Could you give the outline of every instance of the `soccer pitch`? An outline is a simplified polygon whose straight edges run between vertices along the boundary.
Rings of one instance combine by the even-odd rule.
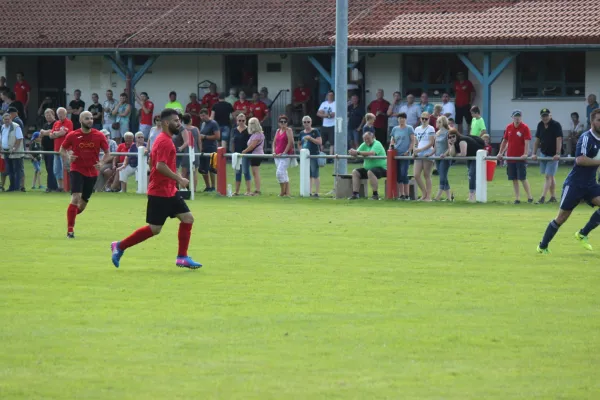
[[[95,193],[86,211],[77,217],[76,240],[65,240],[67,194],[0,193],[2,267],[0,271],[0,399],[573,399],[600,399],[600,265],[600,230],[589,235],[596,252],[585,252],[572,237],[587,221],[593,209],[581,205],[551,243],[551,256],[539,256],[534,250],[546,226],[556,213],[558,205],[511,205],[512,189],[501,168],[489,188],[490,204],[350,201],[325,199],[278,199],[274,168],[267,164],[262,167],[265,194],[259,198],[224,198],[201,194],[188,203],[196,218],[189,254],[205,265],[198,271],[181,270],[174,265],[177,247],[177,221],[168,221],[161,235],[126,251],[118,270],[111,265],[109,245],[145,223],[145,196]],[[466,166],[454,166],[449,179],[459,200],[466,198]],[[543,182],[534,166],[529,171],[536,200]],[[332,189],[330,165],[323,172],[322,194]],[[292,190],[298,194],[297,169],[291,169]],[[559,188],[569,168],[562,167],[557,179]]]

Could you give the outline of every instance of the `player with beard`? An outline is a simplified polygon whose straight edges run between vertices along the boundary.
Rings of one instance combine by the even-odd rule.
[[[596,181],[597,170],[600,165],[600,108],[592,112],[590,117],[591,129],[579,137],[576,148],[576,163],[564,182],[558,215],[548,226],[542,240],[537,248],[538,253],[549,254],[548,245],[560,228],[567,220],[576,206],[583,200],[591,206],[600,207],[600,186]],[[600,224],[600,210],[596,210],[592,215],[589,221],[582,229],[575,233],[575,238],[586,249],[591,251],[592,247],[588,241],[588,234]]]
[[[76,216],[84,211],[92,194],[99,172],[99,168],[108,156],[109,150],[108,143],[104,134],[97,130],[92,128],[93,124],[93,116],[91,112],[85,111],[80,114],[79,119],[81,126],[79,129],[69,132],[66,136],[59,150],[63,157],[68,157],[71,163],[70,171],[71,197],[71,201],[67,210],[67,223],[68,227],[67,238],[73,239]],[[104,157],[102,162],[99,162],[99,156],[100,150],[104,150]]]
[[[189,245],[194,218],[187,205],[177,191],[177,183],[182,188],[188,187],[189,180],[184,178],[176,172],[176,150],[172,137],[179,132],[181,125],[177,111],[173,109],[166,109],[161,112],[161,126],[162,130],[153,143],[150,157],[151,163],[151,170],[148,188],[148,197],[146,219],[147,225],[134,231],[131,235],[121,241],[111,243],[112,259],[114,266],[118,268],[125,250],[142,242],[160,233],[167,218],[178,218],[180,222],[178,235],[179,243],[178,254],[176,260],[176,266],[195,270],[203,265],[194,261],[187,253]]]

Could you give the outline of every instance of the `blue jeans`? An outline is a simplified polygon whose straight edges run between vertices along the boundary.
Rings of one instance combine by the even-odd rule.
[[[469,160],[468,162],[467,160],[468,171],[469,185],[469,189],[470,193],[474,193],[476,189],[476,161],[474,160]]]
[[[450,160],[436,160],[436,166],[439,176],[439,190],[450,190],[450,185],[448,179],[448,174],[451,163]]]
[[[236,177],[235,175],[236,182],[241,182],[242,173],[243,173],[246,181],[251,181],[250,167],[249,163],[251,159],[244,157],[242,159],[242,165],[240,169],[241,170],[236,170]]]
[[[319,174],[320,172],[319,170],[318,159],[310,159],[310,178],[319,178]]]
[[[231,130],[231,127],[229,126],[219,126],[220,134],[220,141],[226,141],[227,143],[227,147],[229,144]],[[220,145],[220,143],[218,143],[218,148]]]
[[[8,174],[10,182],[9,189],[7,190],[14,191],[18,191],[21,187],[20,183],[21,177],[21,171],[23,167],[23,158],[6,158],[5,161],[6,167]]]
[[[54,155],[53,169],[54,175],[57,180],[62,180],[63,178],[63,161],[60,155]]]
[[[402,184],[409,184],[408,173],[409,166],[410,164],[410,160],[396,160],[397,166],[397,183]]]

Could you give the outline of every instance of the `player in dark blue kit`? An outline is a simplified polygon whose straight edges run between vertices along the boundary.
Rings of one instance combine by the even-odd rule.
[[[563,224],[567,221],[573,210],[583,200],[591,206],[600,207],[600,186],[596,180],[597,171],[600,164],[600,109],[596,109],[590,115],[591,129],[581,135],[577,143],[576,152],[576,164],[567,177],[564,183],[558,216],[549,223],[542,240],[537,248],[537,252],[543,254],[549,254],[548,245]],[[588,241],[588,234],[600,224],[600,209],[595,211],[583,229],[575,233],[575,238],[586,250],[593,250]]]

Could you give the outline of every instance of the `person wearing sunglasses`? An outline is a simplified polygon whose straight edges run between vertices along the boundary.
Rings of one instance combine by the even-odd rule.
[[[248,130],[250,137],[247,144],[247,148],[241,153],[245,154],[251,154],[264,155],[264,144],[265,138],[262,126],[257,118],[253,117],[248,122]],[[251,158],[250,163],[252,174],[254,178],[255,188],[253,195],[261,195],[261,185],[260,166],[262,162],[262,158]]]
[[[237,126],[233,130],[231,149],[231,152],[236,153],[243,153],[248,146],[247,144],[250,137],[246,123],[246,118],[244,114],[239,114],[236,119]],[[243,156],[242,161],[241,169],[236,170],[235,181],[235,189],[234,196],[238,196],[241,184],[242,174],[243,172],[246,188],[245,196],[252,196],[251,187],[250,160]]]
[[[449,147],[448,155],[451,157],[475,157],[478,150],[484,149],[484,145],[472,137],[466,135],[462,135],[455,129],[451,129],[448,133],[448,149]],[[468,201],[473,202],[475,201],[476,180],[476,160],[468,160],[467,162],[469,182],[469,196]]]
[[[299,150],[308,148],[310,155],[319,155],[322,142],[321,134],[317,129],[313,129],[312,124],[312,120],[310,116],[304,116],[302,119],[303,129],[300,133]],[[311,197],[319,198],[320,183],[318,159],[310,159],[310,169]]]
[[[280,186],[280,197],[291,197],[290,191],[288,169],[290,165],[291,158],[278,158],[278,156],[294,154],[294,144],[293,131],[288,125],[288,119],[286,115],[280,115],[278,121],[279,127],[275,135],[274,146],[274,159],[276,167],[276,176]]]
[[[161,131],[161,124],[160,115],[156,115],[153,120],[154,124],[154,125],[151,129],[149,134],[148,145],[148,153],[152,152],[151,151],[152,145],[154,141],[157,137]]]
[[[413,153],[413,157],[431,157],[435,152],[435,129],[429,125],[429,120],[430,116],[428,112],[421,113],[421,125],[415,129],[416,148]],[[431,160],[422,159],[414,161],[414,170],[415,180],[421,191],[421,197],[419,200],[430,202],[432,193],[432,183],[431,178],[434,162]],[[423,183],[423,174],[425,181]]]

